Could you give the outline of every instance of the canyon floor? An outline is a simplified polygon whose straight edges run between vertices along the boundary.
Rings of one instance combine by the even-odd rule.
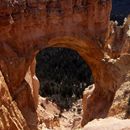
[[[82,116],[82,99],[80,99],[73,103],[72,107],[68,110],[64,109],[65,110],[60,110],[56,104],[51,102],[50,100],[49,102],[47,98],[44,98],[40,97],[40,104],[39,104],[41,119],[45,121],[43,122],[46,122],[46,126],[49,127],[45,129],[61,130],[75,130],[80,129],[81,125],[80,127]],[[45,127],[42,121],[41,122],[40,120],[41,124],[39,124],[39,129],[43,129],[44,130],[45,128]]]

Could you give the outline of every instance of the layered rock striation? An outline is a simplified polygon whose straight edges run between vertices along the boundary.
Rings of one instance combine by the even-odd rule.
[[[95,118],[106,117],[113,101],[115,93],[125,81],[127,74],[130,69],[130,18],[127,19],[122,27],[116,26],[116,23],[110,22],[111,0],[58,0],[56,1],[52,0],[48,1],[24,0],[8,1],[2,0],[0,3],[0,68],[1,74],[4,80],[0,80],[2,83],[6,84],[6,88],[10,97],[10,104],[15,104],[15,110],[7,105],[3,106],[3,100],[4,95],[2,95],[0,101],[1,105],[0,108],[5,111],[16,112],[20,114],[18,117],[13,115],[17,120],[14,120],[15,125],[6,126],[2,125],[12,122],[7,114],[5,113],[6,121],[0,113],[1,129],[11,129],[16,130],[21,129],[22,123],[27,124],[23,129],[27,129],[36,130],[38,122],[37,110],[38,98],[38,89],[39,83],[35,75],[35,64],[34,60],[37,53],[42,49],[49,47],[64,47],[73,49],[77,51],[83,59],[87,62],[91,69],[93,74],[95,85],[95,89],[87,98],[85,103],[86,109],[83,115],[82,125],[84,125]],[[4,87],[2,84],[0,94]],[[16,124],[19,127],[15,127]],[[5,99],[9,96],[7,95]]]

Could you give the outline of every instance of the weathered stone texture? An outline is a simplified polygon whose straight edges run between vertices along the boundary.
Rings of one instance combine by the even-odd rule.
[[[29,130],[28,125],[27,127],[26,121],[23,117],[23,116],[20,110],[19,110],[17,105],[15,101],[14,102],[9,92],[8,87],[1,72],[0,73],[0,97],[1,95],[0,102],[0,130],[13,130],[11,129],[16,130]]]
[[[125,24],[123,28],[119,27],[116,27],[115,23],[111,23],[109,19],[111,8],[111,0],[52,0],[48,1],[34,0],[15,0],[17,1],[11,0],[7,1],[5,0],[1,0],[0,3],[0,69],[3,75],[11,96],[13,100],[18,106],[21,113],[26,121],[28,126],[32,129],[36,127],[37,123],[37,117],[36,110],[37,106],[38,82],[35,76],[34,71],[35,66],[31,67],[33,61],[38,51],[45,48],[50,47],[65,47],[70,48],[76,50],[89,65],[92,71],[94,77],[95,83],[95,88],[92,94],[87,100],[86,111],[83,118],[82,125],[84,125],[91,120],[95,118],[106,117],[108,113],[110,107],[114,98],[115,93],[124,81],[127,74],[128,70],[130,70],[130,37],[128,32],[130,23],[129,19]],[[3,118],[0,114],[0,118],[4,119]],[[12,130],[17,130],[17,127]]]

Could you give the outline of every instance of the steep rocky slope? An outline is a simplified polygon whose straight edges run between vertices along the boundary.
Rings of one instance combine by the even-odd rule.
[[[0,70],[0,97],[1,95],[0,104],[0,130],[8,130],[6,129],[10,130],[12,129],[17,130],[17,129],[21,130],[25,130],[23,129],[29,130],[28,126],[27,125],[26,121],[23,116],[21,112],[18,108],[17,103],[14,101],[13,100],[9,92],[8,87]]]
[[[120,118],[125,119],[129,118],[130,120],[130,72],[128,72],[128,74],[126,78],[124,83],[122,84],[120,88],[116,93],[115,97],[113,101],[113,103],[110,110],[109,111],[109,116],[114,116]]]

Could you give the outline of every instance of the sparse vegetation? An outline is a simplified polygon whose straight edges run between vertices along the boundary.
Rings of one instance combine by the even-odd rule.
[[[93,82],[92,75],[91,71],[88,65],[82,59],[77,52],[73,51],[69,49],[61,48],[49,48],[40,52],[37,57],[37,67],[36,72],[38,77],[40,81],[40,91],[41,95],[45,97],[45,96],[50,97],[53,101],[57,102],[58,105],[62,107],[69,108],[67,107],[71,106],[72,100],[73,100],[77,98],[81,98],[82,97],[82,93],[85,88]],[[64,100],[64,104],[63,102]]]

